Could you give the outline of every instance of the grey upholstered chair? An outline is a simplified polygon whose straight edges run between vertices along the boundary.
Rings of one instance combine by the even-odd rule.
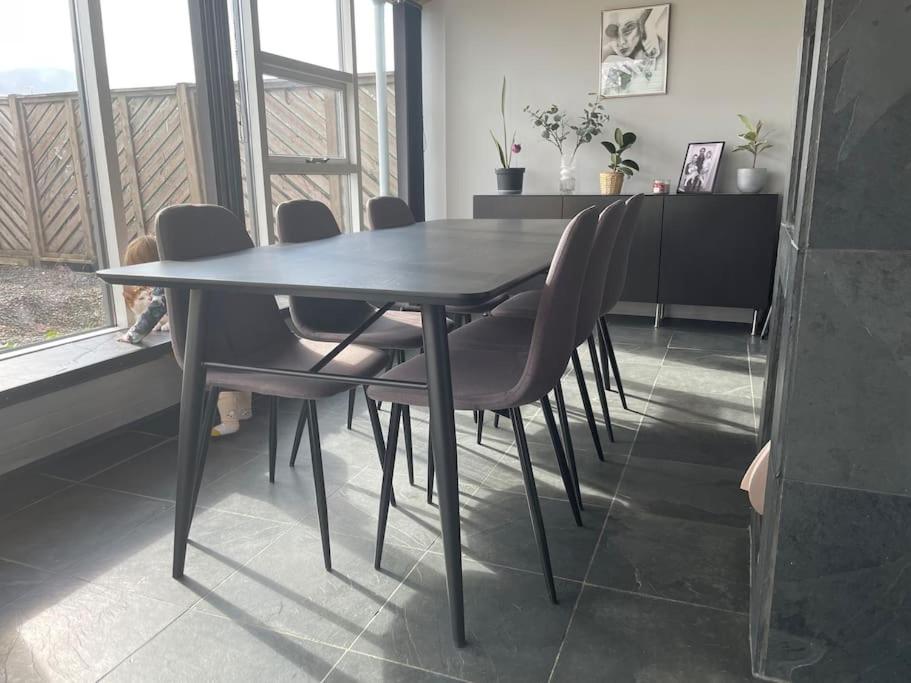
[[[597,212],[592,208],[579,213],[567,226],[557,248],[541,295],[539,311],[525,349],[481,347],[473,334],[474,322],[449,334],[449,343],[454,407],[458,410],[508,411],[513,425],[531,519],[550,600],[557,601],[547,544],[521,412],[521,405],[540,402],[552,436],[559,445],[554,417],[547,394],[559,380],[574,348],[577,314],[586,269],[597,222]],[[426,406],[428,399],[426,391],[399,387],[373,386],[367,392],[374,399],[391,401],[396,412],[405,404]],[[389,448],[384,470],[378,527],[375,565],[380,565],[394,468],[394,448]],[[426,382],[426,360],[419,355],[385,373],[384,378],[420,382]],[[566,492],[578,521],[573,481],[562,447],[557,447],[557,457]],[[394,413],[391,424],[396,424],[398,417]]]
[[[638,194],[628,198],[626,212],[617,239],[611,259],[605,284],[600,316],[598,322],[598,335],[602,357],[602,363],[604,382],[609,390],[610,386],[608,363],[612,369],[623,408],[629,410],[616,358],[608,329],[607,316],[620,300],[626,281],[631,247],[638,224],[638,219],[644,196]]]
[[[378,230],[401,227],[416,223],[414,216],[406,202],[397,197],[380,196],[369,200],[366,207],[367,221],[367,227],[372,230]],[[485,314],[498,305],[507,300],[507,295],[503,294],[476,305],[466,306],[447,306],[447,312],[462,322],[470,321],[472,314]]]
[[[210,291],[206,308],[206,346],[203,357],[208,361],[267,368],[311,370],[336,344],[298,339],[285,323],[273,296]],[[331,568],[327,510],[316,406],[316,400],[349,390],[350,384],[254,372],[214,369],[207,372],[203,420],[197,458],[197,478],[192,494],[195,507],[207,451],[208,435],[213,419],[219,390],[253,391],[269,397],[269,480],[273,483],[275,476],[278,408],[278,398],[303,399],[309,410],[311,456],[325,566]],[[161,258],[178,261],[237,252],[254,247],[243,226],[231,212],[219,206],[203,205],[177,205],[161,210],[155,222]],[[387,353],[368,347],[351,345],[324,367],[327,373],[373,377],[387,367]],[[186,335],[189,297],[187,290],[167,290],[167,297],[173,350],[178,361],[182,365]]]
[[[364,301],[291,297],[290,302],[291,317],[297,332],[305,339],[337,343],[342,341],[363,322],[377,310],[374,306]],[[276,211],[276,222],[278,238],[281,243],[300,243],[336,237],[341,231],[330,209],[321,202],[309,200],[292,200],[280,204]],[[357,342],[364,345],[392,351],[400,362],[404,360],[404,350],[419,349],[424,345],[420,312],[391,310],[386,312],[358,337]],[[413,460],[410,413],[406,407],[404,418],[404,432],[409,482],[413,484]],[[308,412],[305,406],[301,411],[292,448],[291,465],[295,463]],[[382,453],[376,404],[368,399],[367,404],[374,436]],[[349,391],[347,427],[351,429],[355,390]]]
[[[575,344],[571,357],[591,433],[599,458],[604,459],[596,424],[576,347],[587,341],[592,357],[595,376],[608,433],[613,441],[613,433],[592,332],[600,316],[602,296],[608,266],[625,214],[625,207],[622,201],[616,201],[601,211],[591,249],[578,309],[575,332]],[[470,326],[474,330],[473,337],[478,343],[487,347],[520,349],[527,346],[536,322],[535,317],[494,315],[477,321]],[[576,471],[574,454],[566,409],[561,385],[559,380],[554,387],[559,416],[577,499],[581,507],[581,491]],[[534,295],[540,306],[541,292]]]

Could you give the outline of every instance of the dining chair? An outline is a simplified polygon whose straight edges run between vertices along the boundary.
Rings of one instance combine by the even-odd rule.
[[[293,324],[299,335],[305,339],[339,343],[377,311],[376,307],[365,301],[295,297],[291,297],[289,307]],[[329,207],[318,201],[300,199],[283,202],[276,210],[276,225],[279,242],[283,244],[295,244],[336,237],[342,233]],[[419,350],[423,343],[421,313],[413,311],[387,310],[357,337],[358,344],[390,351],[390,360],[404,362],[406,350]],[[414,484],[413,454],[410,411],[404,410],[404,436],[409,483]],[[292,449],[291,466],[295,463],[308,412],[305,405],[300,413]],[[375,440],[379,450],[381,445],[377,407],[373,400],[368,400],[367,405]],[[349,392],[347,426],[351,428],[354,407],[353,396],[355,389]]]
[[[608,328],[607,316],[620,300],[625,286],[632,243],[638,226],[638,219],[644,197],[641,193],[629,198],[626,202],[626,212],[616,242],[606,278],[600,315],[598,321],[598,337],[601,353],[604,385],[610,390],[609,364],[613,373],[623,408],[629,410],[616,357]]]
[[[613,433],[592,334],[601,310],[601,299],[607,267],[625,214],[625,204],[621,201],[615,201],[600,213],[586,271],[582,293],[578,305],[575,333],[575,344],[570,359],[576,376],[588,423],[599,459],[604,460],[599,436],[578,354],[577,347],[587,341],[594,360],[594,373],[609,436],[613,442]],[[509,348],[518,350],[527,347],[536,323],[536,317],[494,315],[477,321],[472,324],[474,339],[483,346],[505,349]],[[576,470],[575,456],[561,383],[558,381],[554,387],[560,425],[573,479],[577,500],[582,508],[581,488]],[[537,295],[539,307],[542,293]]]
[[[207,330],[204,358],[210,362],[268,368],[309,371],[335,348],[335,343],[300,339],[291,332],[279,310],[274,296],[217,291],[208,292],[204,323]],[[218,393],[222,390],[255,392],[269,397],[269,482],[275,482],[278,409],[279,398],[303,400],[309,411],[309,437],[318,516],[325,568],[331,570],[328,518],[317,412],[317,401],[348,390],[349,384],[261,372],[209,368],[206,373],[203,416],[196,456],[196,479],[191,493],[193,511],[199,493]],[[157,239],[162,260],[181,261],[239,252],[254,247],[249,235],[234,214],[222,207],[211,205],[176,205],[163,209],[156,218]],[[327,373],[357,376],[375,376],[387,368],[387,353],[373,348],[352,344],[336,355],[323,368]],[[187,329],[189,291],[169,288],[166,292],[173,352],[182,367]]]
[[[556,249],[540,300],[540,307],[528,345],[523,349],[485,348],[475,337],[474,328],[486,318],[462,327],[449,334],[449,345],[454,409],[461,410],[505,412],[511,417],[531,521],[549,598],[556,603],[556,594],[544,526],[521,411],[522,406],[540,402],[549,429],[556,446],[556,455],[565,489],[577,523],[581,524],[571,474],[559,438],[552,409],[547,394],[557,383],[572,353],[581,292],[597,221],[597,212],[592,208],[580,212],[567,226]],[[388,513],[395,460],[395,450],[387,447],[387,459],[384,467],[374,566],[380,566]],[[398,414],[402,405],[428,405],[427,392],[403,387],[375,387],[368,388],[368,395],[377,400],[387,400],[393,403],[393,410]],[[383,378],[425,383],[427,375],[426,359],[421,354],[387,371]],[[397,414],[392,416],[392,425],[397,422]]]

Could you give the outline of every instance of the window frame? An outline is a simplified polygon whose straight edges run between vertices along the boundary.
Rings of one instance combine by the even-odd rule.
[[[271,177],[275,175],[348,176],[346,204],[349,214],[340,220],[354,231],[361,230],[361,207],[362,197],[360,131],[353,0],[336,0],[338,16],[338,41],[342,71],[263,51],[260,44],[257,0],[234,0],[236,43],[238,52],[239,84],[245,114],[244,129],[247,140],[248,189],[256,244],[270,244],[276,240],[272,206]],[[269,153],[265,95],[264,76],[271,76],[306,85],[329,88],[341,93],[342,110],[339,114],[339,130],[344,154],[339,158],[325,158],[302,155],[275,155]]]

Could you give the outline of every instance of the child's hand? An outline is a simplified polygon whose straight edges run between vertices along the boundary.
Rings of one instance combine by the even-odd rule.
[[[132,343],[132,342],[128,334],[124,333],[124,334],[118,337],[117,340],[119,342],[128,343]]]

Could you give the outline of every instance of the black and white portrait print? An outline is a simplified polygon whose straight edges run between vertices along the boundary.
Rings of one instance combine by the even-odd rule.
[[[665,94],[666,88],[668,57],[669,3],[628,9],[605,10],[602,14],[600,94],[605,97],[656,94]]]

